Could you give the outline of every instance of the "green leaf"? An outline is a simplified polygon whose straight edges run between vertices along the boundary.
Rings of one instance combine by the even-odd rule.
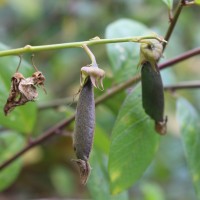
[[[156,184],[153,182],[145,182],[140,186],[144,197],[144,200],[163,200],[165,199],[164,194],[162,190],[162,187],[161,186]]]
[[[153,121],[148,118],[144,111],[142,107],[141,98],[141,85],[135,88],[129,95],[124,102],[122,106],[117,119],[112,133],[110,150],[109,159],[109,172],[111,183],[111,190],[113,194],[118,193],[126,189],[135,183],[143,174],[146,169],[149,165],[153,158],[156,150],[158,146],[158,136],[154,130],[154,125]]]
[[[22,137],[18,134],[15,132],[7,131],[5,132],[1,132],[0,135],[0,150],[1,154],[0,159],[0,163],[2,163],[8,159],[15,153],[20,150],[23,145],[24,145],[24,141]],[[0,191],[2,191],[11,185],[16,179],[20,171],[22,166],[21,164],[21,160],[19,159],[15,161],[7,167],[0,171]]]
[[[57,165],[51,169],[51,173],[50,175],[51,181],[54,187],[58,193],[60,195],[64,197],[65,196],[69,196],[73,194],[75,186],[75,181],[72,174],[67,168],[60,165],[61,166]]]
[[[0,78],[0,124],[5,127],[13,129],[23,133],[30,133],[32,130],[34,126],[36,118],[36,105],[34,102],[28,103],[25,105],[18,107],[17,107],[7,116],[4,115],[3,109],[9,95],[10,88],[11,82],[11,78],[12,76],[15,72],[19,62],[19,57],[15,56],[16,57],[1,57],[0,62],[0,71],[1,69]],[[31,76],[33,72],[33,69],[24,62],[22,62],[21,66],[19,71],[26,77]],[[7,47],[1,44],[0,45],[0,50],[7,49]]]
[[[139,61],[139,46],[140,45],[129,42],[130,43],[124,43],[108,44],[107,46],[107,50],[109,58],[111,62],[111,65],[114,76],[116,82],[122,82],[133,76],[134,74],[139,73],[139,70],[137,69],[137,65]],[[106,38],[114,38],[123,37],[140,36],[147,35],[152,33],[146,26],[136,21],[127,19],[121,19],[111,24],[107,27],[106,32]]]
[[[121,107],[121,105],[126,96],[126,92],[124,91],[122,91],[118,93],[115,95],[115,99],[113,102],[113,99],[107,99],[104,103],[112,112],[115,115],[117,115],[120,107]],[[113,78],[107,77],[106,77],[104,81],[104,88],[111,88],[113,85]],[[95,94],[102,95],[102,91],[95,90]]]
[[[172,10],[173,6],[173,0],[161,0],[167,5],[168,9]]]
[[[97,149],[93,149],[93,150],[90,157],[90,162],[92,169],[91,174],[88,181],[87,185],[90,193],[93,200],[128,200],[128,196],[127,192],[123,192],[122,194],[116,195],[112,195],[110,194],[109,185],[109,179],[107,171],[107,156],[106,156],[101,152],[103,151],[98,151]]]
[[[193,183],[195,187],[198,198],[199,200],[200,196],[200,164],[199,160],[200,150],[200,117],[194,107],[186,100],[180,97],[177,101],[177,119],[179,123],[183,141],[184,147],[186,153],[187,161],[189,165],[192,177]]]
[[[96,125],[95,130],[94,140],[94,144],[95,148],[97,148],[102,151],[106,154],[110,153],[109,152],[109,148],[110,142],[108,135],[106,133],[100,126]]]
[[[200,0],[196,0],[194,1],[195,3],[196,4],[200,5]]]

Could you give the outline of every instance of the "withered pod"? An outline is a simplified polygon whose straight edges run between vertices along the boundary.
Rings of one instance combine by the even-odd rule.
[[[79,100],[78,101],[75,119],[75,127],[73,141],[74,145],[74,149],[78,160],[74,160],[78,165],[80,171],[80,175],[82,184],[86,183],[89,176],[91,167],[88,161],[93,142],[94,129],[95,125],[95,106],[93,88],[92,82],[91,81],[89,76],[88,79],[80,92]]]
[[[163,85],[160,73],[156,64],[156,72],[153,68],[150,63],[151,62],[144,62],[142,66],[141,72],[142,92],[142,99],[143,107],[145,111],[155,122],[155,129],[158,133],[162,135],[166,134],[166,123],[167,119],[165,118],[164,117],[164,96]]]

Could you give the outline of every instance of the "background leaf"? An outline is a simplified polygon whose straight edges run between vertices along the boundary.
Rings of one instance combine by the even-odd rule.
[[[141,86],[137,86],[129,95],[126,99],[119,112],[119,114],[112,132],[110,151],[109,158],[109,173],[111,181],[111,190],[113,194],[118,193],[126,189],[136,182],[142,175],[150,163],[153,158],[158,145],[158,136],[154,130],[154,125],[152,121],[148,118],[144,111],[142,107],[141,100]]]
[[[110,139],[109,138],[106,132],[97,124],[95,128],[94,143],[95,148],[96,148],[102,151],[103,153],[108,154],[109,152]]]
[[[111,62],[111,67],[113,71],[114,77],[116,82],[121,82],[131,77],[140,71],[137,69],[137,65],[139,61],[139,44],[133,43],[118,43],[114,44],[108,44],[107,46],[107,50],[109,58]],[[136,21],[127,19],[121,19],[111,24],[107,27],[106,32],[106,38],[112,38],[125,37],[138,36],[147,35],[153,33],[144,25]]]
[[[75,183],[74,177],[72,175],[71,171],[69,170],[65,167],[57,165],[58,166],[54,166],[51,172],[51,177],[50,175],[51,181],[52,183],[59,195],[63,196],[70,196],[75,191],[73,191]]]
[[[6,160],[8,159],[15,153],[19,150],[20,150],[23,145],[24,145],[24,141],[22,137],[18,134],[15,132],[7,131],[5,132],[1,132],[0,135],[0,163],[2,163]],[[4,169],[0,171],[0,191],[4,190],[6,188],[15,181],[20,171],[22,164],[21,166],[21,161],[22,160],[18,159],[10,165]]]
[[[188,163],[191,171],[192,178],[196,191],[198,198],[200,198],[200,164],[199,160],[200,150],[200,118],[195,109],[188,101],[180,97],[177,101],[177,119],[179,123],[183,141],[184,146]]]
[[[90,159],[90,163],[92,168],[92,171],[87,185],[88,185],[89,190],[93,200],[123,200],[128,200],[128,193],[126,192],[116,195],[112,195],[110,194],[109,185],[109,177],[107,171],[107,156],[106,156],[100,151],[96,149],[95,148],[92,152]]]
[[[19,57],[15,56],[16,57],[2,57],[0,60],[0,71],[1,69],[0,78],[0,124],[5,127],[13,129],[23,133],[30,133],[32,130],[34,126],[36,118],[36,105],[34,102],[30,102],[25,105],[18,107],[17,107],[10,113],[6,116],[4,115],[3,108],[6,102],[9,95],[10,88],[11,82],[11,78],[12,76],[15,72],[19,62]],[[31,76],[33,72],[33,68],[29,66],[26,62],[22,62],[21,66],[19,70],[25,77]],[[0,50],[7,49],[6,45],[0,44]]]
[[[144,200],[163,200],[165,199],[164,196],[162,189],[163,188],[159,185],[152,182],[145,182],[141,185],[141,189],[144,197],[143,196]]]
[[[171,11],[173,7],[173,0],[162,0],[167,6]]]
[[[196,4],[200,5],[200,0],[196,0],[194,1],[195,3]]]

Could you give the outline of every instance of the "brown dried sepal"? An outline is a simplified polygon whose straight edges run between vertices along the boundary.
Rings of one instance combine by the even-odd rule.
[[[161,135],[165,135],[167,132],[167,116],[164,121],[160,122],[155,122],[155,128],[156,132],[160,134]]]
[[[80,77],[81,87],[85,84],[85,83],[88,77],[90,76],[90,79],[94,87],[95,87],[101,90],[104,90],[103,84],[103,80],[105,76],[105,71],[101,69],[96,66],[90,65],[92,66],[85,66],[81,68],[81,79]]]
[[[32,76],[34,85],[39,86],[41,86],[45,93],[47,93],[44,85],[45,80],[45,76],[41,73],[43,72],[37,71],[35,73],[34,72]]]
[[[18,87],[20,94],[24,96],[27,100],[28,101],[33,101],[37,98],[38,94],[35,86],[34,85],[34,81],[32,77],[28,77],[28,78],[21,80],[21,82],[20,82]]]
[[[6,103],[4,107],[4,111],[5,115],[6,115],[14,109],[15,107],[23,105],[28,102],[30,101],[34,101],[37,97],[38,95],[37,90],[35,86],[42,86],[45,92],[46,92],[45,88],[44,87],[44,81],[45,79],[41,72],[36,72],[31,76],[33,77],[24,78],[24,76],[20,73],[16,72],[11,79],[11,87],[10,91],[9,96]]]
[[[77,163],[79,169],[80,175],[80,177],[81,183],[85,185],[87,182],[88,178],[90,174],[91,168],[89,162],[84,160],[78,159],[74,160],[71,160],[76,163]]]

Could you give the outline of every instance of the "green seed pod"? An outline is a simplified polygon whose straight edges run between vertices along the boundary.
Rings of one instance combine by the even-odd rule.
[[[78,159],[73,161],[75,161],[78,165],[80,170],[80,175],[82,184],[86,184],[88,178],[91,170],[90,165],[88,161],[93,142],[94,129],[95,125],[95,106],[93,88],[92,82],[91,81],[89,76],[87,80],[85,83],[80,92],[79,100],[77,106],[75,121],[75,128],[73,141],[74,147],[75,152]]]
[[[162,81],[160,73],[156,64],[156,70],[152,67],[150,62],[144,62],[142,66],[141,74],[142,90],[142,99],[143,107],[145,111],[151,118],[155,120],[155,129],[158,133],[162,135],[166,133],[166,119],[164,119],[164,94]]]

